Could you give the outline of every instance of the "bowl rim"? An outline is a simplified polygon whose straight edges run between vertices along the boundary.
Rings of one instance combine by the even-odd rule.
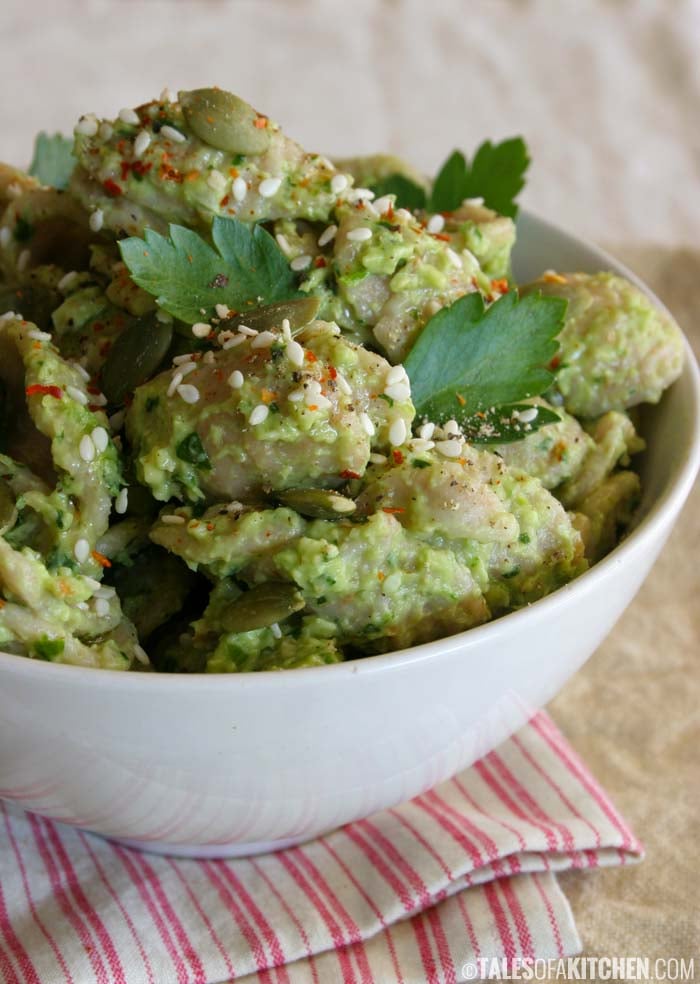
[[[321,666],[265,671],[249,671],[234,673],[143,673],[50,663],[0,651],[0,669],[27,676],[41,675],[46,679],[61,679],[64,683],[83,684],[100,680],[107,684],[126,684],[129,689],[161,688],[166,691],[183,687],[191,690],[214,687],[234,690],[244,687],[304,686],[319,679],[319,674],[329,681],[331,672],[338,677],[381,673],[462,650],[472,649],[483,641],[494,642],[501,636],[515,631],[523,618],[548,620],[564,597],[573,593],[582,595],[626,559],[653,539],[659,527],[680,511],[700,468],[700,371],[688,339],[684,336],[686,358],[681,378],[688,377],[691,387],[693,419],[690,441],[673,483],[667,487],[633,531],[605,557],[574,580],[527,606],[456,634],[399,650]],[[605,267],[629,279],[664,310],[669,310],[652,290],[623,263],[589,240],[578,237],[527,208],[519,213],[527,221],[532,221],[544,231],[562,236],[599,257]]]

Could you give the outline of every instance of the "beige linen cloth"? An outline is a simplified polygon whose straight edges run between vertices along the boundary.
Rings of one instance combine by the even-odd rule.
[[[534,161],[522,203],[544,216],[609,248],[649,282],[675,313],[698,350],[700,346],[700,125],[700,0],[362,0],[32,0],[4,0],[0,7],[0,80],[3,86],[1,158],[25,164],[37,129],[69,131],[81,111],[107,115],[156,95],[162,88],[217,84],[236,90],[279,121],[306,146],[339,155],[390,149],[431,173],[456,144],[468,151],[483,139],[523,133]],[[696,489],[670,542],[640,594],[609,639],[551,705],[553,716],[647,846],[647,860],[637,868],[562,877],[587,955],[699,956],[700,942],[697,884],[700,877],[699,767],[700,729],[700,493]]]

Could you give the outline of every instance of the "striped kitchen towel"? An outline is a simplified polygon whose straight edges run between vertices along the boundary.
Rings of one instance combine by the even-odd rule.
[[[0,803],[0,980],[5,984],[203,984],[234,980],[254,984],[419,984],[473,979],[478,960],[558,957],[578,952],[580,945],[569,907],[556,882],[555,871],[625,864],[641,858],[641,846],[605,794],[545,713],[539,713],[517,734],[460,775],[408,803],[351,824],[313,842],[275,854],[231,861],[199,861],[152,857]]]

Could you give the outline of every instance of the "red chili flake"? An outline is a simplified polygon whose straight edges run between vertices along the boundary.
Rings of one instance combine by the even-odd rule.
[[[49,395],[57,399],[62,399],[62,391],[60,387],[51,385],[47,386],[38,384],[34,384],[26,387],[25,392],[27,396],[40,395]]]
[[[317,411],[318,409],[318,405],[313,404],[309,404],[311,405],[308,405],[308,410],[311,411]]]
[[[104,331],[105,327],[104,323],[97,321],[93,323],[92,328],[93,332],[98,333]]]
[[[561,358],[558,354],[551,359],[548,367],[552,370],[556,370],[559,366],[561,362]]]
[[[131,169],[136,175],[143,176],[151,170],[153,165],[152,162],[143,163],[145,162],[138,160],[131,163]]]
[[[398,465],[402,464],[404,460],[404,456],[402,452],[398,449],[394,449],[392,452],[392,457],[394,462]]]
[[[110,568],[112,565],[111,561],[104,555],[94,549],[91,554],[93,558],[98,564],[104,568]]]
[[[230,198],[228,194],[227,194],[220,200],[219,204],[222,208],[227,206],[229,202]]]
[[[448,235],[443,233],[434,233],[430,235],[434,238],[446,242],[450,242],[452,238]]]
[[[405,512],[405,508],[401,507],[383,507],[382,511],[392,515],[397,514],[401,514]]]
[[[334,380],[336,379],[338,374],[336,368],[332,366],[330,366],[328,370],[328,374],[330,378]]]
[[[497,291],[500,293],[507,293],[509,290],[509,286],[507,278],[498,278],[492,280],[491,283],[492,290]]]
[[[457,400],[461,406],[465,406],[466,404],[466,399],[462,394],[458,393],[455,394]]]
[[[103,187],[107,196],[114,198],[121,196],[123,193],[122,189],[113,179],[108,179],[103,182]]]
[[[377,574],[377,579],[381,582],[385,579],[385,575],[383,571],[378,571]]]
[[[361,476],[357,472],[347,469],[340,472],[340,477],[346,479],[359,479]]]
[[[101,389],[95,385],[91,384],[86,387],[88,392],[92,395],[101,395]]]
[[[315,259],[314,264],[315,268],[324,268],[328,265],[324,256],[319,256]]]
[[[259,129],[263,129],[267,127],[268,123],[268,119],[264,116],[258,116],[254,122],[254,126]]]
[[[121,177],[122,181],[126,181],[131,167],[130,163],[124,160],[122,160],[120,164],[121,172]]]
[[[305,357],[307,361],[311,363],[315,363],[317,360],[317,358],[314,353],[306,349],[305,353]]]
[[[214,529],[215,528],[213,523],[209,522],[206,525],[207,532],[208,531],[213,531]]]

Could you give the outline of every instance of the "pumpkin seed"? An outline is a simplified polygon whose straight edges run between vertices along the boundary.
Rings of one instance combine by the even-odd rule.
[[[308,296],[297,299],[275,303],[243,313],[222,321],[219,326],[220,330],[236,331],[241,324],[259,331],[280,328],[284,319],[289,321],[292,332],[299,331],[315,318],[320,306],[320,298]]]
[[[255,124],[261,118],[249,104],[230,92],[215,87],[179,92],[179,99],[186,122],[197,137],[210,146],[234,154],[261,155],[270,145],[270,134],[266,127]]]
[[[5,533],[13,527],[17,519],[18,515],[14,496],[11,490],[4,481],[0,481],[0,536]]]
[[[110,404],[117,405],[122,404],[129,393],[152,376],[159,368],[169,349],[172,338],[172,326],[148,319],[139,319],[127,327],[123,333],[117,338],[108,355],[102,370],[101,379],[102,389]]]
[[[306,607],[304,598],[295,585],[289,583],[269,581],[252,588],[240,596],[226,611],[222,620],[225,631],[235,633],[244,632],[266,627],[284,620],[294,613]]]
[[[337,519],[355,512],[356,504],[353,500],[335,491],[322,489],[290,489],[276,495],[281,502],[301,515],[312,518],[329,519]]]

